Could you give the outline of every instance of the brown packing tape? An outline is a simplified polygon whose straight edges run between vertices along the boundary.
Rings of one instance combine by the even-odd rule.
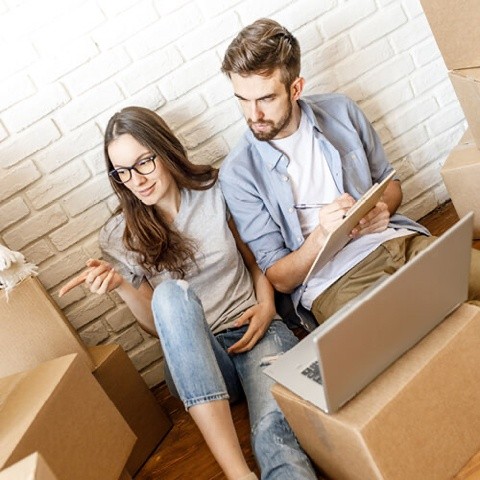
[[[8,293],[8,300],[4,291],[0,291],[0,326],[2,333],[0,337],[0,377],[10,375],[34,367],[40,363],[66,354],[77,353],[86,366],[92,371],[93,363],[86,347],[65,316],[36,277],[29,277],[21,282]]]

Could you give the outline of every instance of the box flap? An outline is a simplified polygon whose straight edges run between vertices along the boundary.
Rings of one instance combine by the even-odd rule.
[[[460,70],[453,70],[449,72],[449,76],[460,81],[480,82],[480,67],[474,68],[467,68]]]
[[[42,456],[37,451],[22,460],[5,469],[0,472],[0,480],[57,480],[57,478],[52,471]]]
[[[68,354],[76,353],[89,369],[93,370],[93,364],[86,347],[75,330],[35,276],[24,280],[10,291],[7,299],[5,292],[0,291],[0,326],[2,330],[0,337],[0,376],[6,376],[32,368],[42,362]]]
[[[76,357],[76,353],[44,363],[35,369],[0,379],[0,432],[9,432],[0,436],[0,468],[3,466],[32,424]]]
[[[475,144],[466,143],[464,144],[458,145],[452,149],[443,166],[441,172],[449,172],[456,169],[463,169],[466,167],[472,167],[480,169],[480,152]]]
[[[59,478],[67,478],[71,480],[114,480],[118,479],[132,450],[136,438],[128,425],[83,362],[79,360],[77,355],[68,355],[42,364],[25,374],[20,374],[22,379],[11,392],[2,409],[2,436],[0,440],[0,467],[9,466],[35,451],[39,451]],[[5,415],[9,416],[8,421],[4,420]]]

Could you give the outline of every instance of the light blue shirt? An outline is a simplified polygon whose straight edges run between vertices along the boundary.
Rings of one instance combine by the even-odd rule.
[[[224,195],[242,238],[249,246],[256,258],[258,265],[264,272],[279,260],[299,248],[305,241],[294,204],[294,200],[287,168],[289,159],[267,141],[258,141],[248,129],[240,141],[223,162],[220,172],[220,181]],[[379,137],[368,120],[355,102],[342,94],[323,94],[306,97],[298,102],[325,156],[338,190],[342,193],[347,192],[357,200],[376,182],[383,180],[393,168],[387,160]],[[393,214],[389,226],[395,228],[404,228],[424,234],[430,234],[424,227],[400,214]],[[303,291],[300,285],[291,295],[296,309]]]

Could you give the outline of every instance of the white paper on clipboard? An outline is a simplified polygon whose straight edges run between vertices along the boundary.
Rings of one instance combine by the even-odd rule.
[[[323,246],[317,255],[303,282],[304,286],[305,285],[314,269],[320,269],[341,249],[352,239],[348,236],[352,230],[367,213],[376,205],[387,186],[394,175],[396,171],[392,171],[382,182],[374,184],[351,208],[347,213],[341,224],[337,228],[328,235]]]

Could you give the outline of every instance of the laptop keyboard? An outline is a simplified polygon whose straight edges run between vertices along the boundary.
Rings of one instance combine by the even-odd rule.
[[[318,360],[315,360],[303,370],[300,372],[308,378],[316,382],[321,385],[322,384],[322,380],[320,372]]]

